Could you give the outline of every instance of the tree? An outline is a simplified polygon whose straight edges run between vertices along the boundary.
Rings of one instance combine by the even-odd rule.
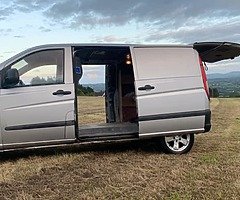
[[[46,83],[48,82],[43,78],[39,78],[41,77],[37,76],[33,78],[32,77],[31,83],[30,81],[31,85],[47,84]]]
[[[233,98],[236,97],[240,97],[240,93],[237,91],[233,91],[233,92],[229,94],[229,97]]]
[[[210,97],[213,97],[213,91],[211,87],[209,87],[209,91]]]
[[[212,97],[217,98],[215,97],[219,97],[219,93],[217,88],[213,88],[212,91]]]
[[[30,82],[31,85],[39,85],[43,84],[56,83],[56,81],[54,77],[47,77],[47,79],[43,78],[44,77],[40,78],[39,76],[37,76],[33,78],[32,79]]]
[[[209,89],[210,97],[214,98],[219,97],[219,92],[217,88],[212,88],[210,87]]]
[[[85,87],[80,84],[77,86],[77,95],[80,96],[94,96],[94,90],[90,87]]]

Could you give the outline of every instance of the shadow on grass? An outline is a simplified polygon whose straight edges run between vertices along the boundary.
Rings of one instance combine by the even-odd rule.
[[[99,154],[104,153],[122,153],[132,151],[138,153],[138,152],[155,153],[162,153],[161,149],[159,145],[156,141],[150,140],[145,140],[143,141],[135,141],[113,142],[91,143],[81,143],[83,144],[78,143],[74,144],[66,145],[58,147],[47,147],[32,149],[20,149],[8,152],[0,153],[0,161],[2,162],[11,161],[15,161],[19,159],[26,158],[34,156],[44,157],[48,157],[56,155],[69,154],[77,154],[86,152],[99,153]]]

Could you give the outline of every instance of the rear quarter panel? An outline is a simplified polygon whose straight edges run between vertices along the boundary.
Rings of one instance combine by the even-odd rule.
[[[0,127],[0,151],[1,153],[3,148],[2,143],[2,137],[1,133],[2,131]]]

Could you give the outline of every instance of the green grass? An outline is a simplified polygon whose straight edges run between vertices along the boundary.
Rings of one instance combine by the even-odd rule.
[[[220,160],[218,155],[217,154],[209,153],[210,154],[205,154],[200,157],[199,158],[200,162],[211,165],[218,164],[219,164]]]
[[[189,154],[181,155],[167,155],[156,150],[157,149],[152,143],[144,142],[130,142],[105,144],[77,145],[71,147],[40,150],[22,151],[3,154],[0,160],[0,199],[118,199],[167,199],[171,200],[186,199],[239,199],[240,193],[240,99],[214,99],[211,103],[213,110],[213,128],[210,133],[202,134],[196,136],[195,144],[192,150]],[[91,99],[84,108],[87,109],[87,105],[91,107],[91,102],[95,104],[102,105],[101,100]]]

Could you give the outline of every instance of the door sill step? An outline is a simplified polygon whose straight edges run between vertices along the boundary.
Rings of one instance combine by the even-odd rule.
[[[82,141],[87,141],[106,140],[114,140],[125,139],[138,138],[138,124],[136,123],[106,123],[104,124],[96,124],[80,126],[79,129],[78,139]]]

